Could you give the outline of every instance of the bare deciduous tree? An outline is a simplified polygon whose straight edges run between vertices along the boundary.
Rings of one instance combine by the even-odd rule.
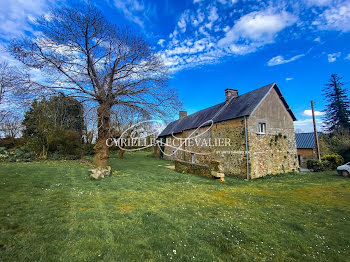
[[[10,112],[4,117],[3,121],[0,124],[0,132],[1,132],[3,137],[9,137],[14,139],[20,135],[22,128],[21,122],[19,116]]]
[[[98,136],[95,147],[94,164],[101,166],[108,165],[109,151],[105,141],[109,137],[111,110],[116,105],[123,105],[137,110],[151,112],[155,114],[164,115],[172,109],[178,107],[178,102],[176,94],[173,90],[167,87],[167,71],[162,62],[153,52],[150,46],[140,37],[134,34],[130,30],[116,27],[105,19],[95,6],[81,3],[78,7],[62,8],[53,10],[49,18],[42,18],[37,21],[37,26],[42,35],[34,39],[25,39],[13,41],[10,47],[11,53],[24,64],[30,68],[38,69],[45,74],[45,81],[32,81],[36,86],[56,90],[63,90],[68,95],[78,97],[85,101],[92,101],[98,104],[97,112],[98,122]]]
[[[114,111],[112,115],[111,126],[111,133],[113,137],[119,139],[123,134],[123,139],[129,139],[133,136],[137,136],[136,132],[138,131],[137,128],[131,128],[138,123],[144,122],[150,119],[150,115],[148,112],[144,111],[135,110],[132,108],[124,106],[117,106]],[[123,147],[119,147],[118,158],[123,158],[125,151]],[[142,126],[146,126],[148,123],[144,123]]]
[[[11,115],[12,111],[20,107],[27,105],[28,91],[30,88],[29,79],[29,75],[16,66],[11,66],[8,61],[4,60],[0,62],[0,123],[6,120],[8,115]]]

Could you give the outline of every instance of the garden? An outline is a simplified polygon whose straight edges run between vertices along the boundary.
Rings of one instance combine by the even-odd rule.
[[[182,261],[249,261],[256,260],[293,261],[307,260],[334,261],[347,261],[350,254],[350,209],[349,205],[350,197],[349,179],[338,176],[335,171],[275,175],[249,181],[227,177],[224,183],[190,174],[182,174],[168,168],[173,163],[151,157],[149,152],[126,153],[122,160],[113,153],[110,160],[112,175],[96,181],[89,176],[90,159],[74,160],[46,160],[27,162],[0,162],[0,202],[1,208],[0,261],[161,261],[165,260]]]

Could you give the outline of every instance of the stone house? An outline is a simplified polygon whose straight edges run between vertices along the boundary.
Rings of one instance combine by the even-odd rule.
[[[297,149],[298,161],[300,167],[306,167],[307,160],[312,159],[316,159],[317,157],[316,145],[315,140],[314,132],[309,132],[311,133],[296,133],[296,145]],[[318,139],[322,133],[318,131]]]
[[[213,106],[189,115],[184,111],[180,111],[179,119],[172,122],[159,134],[158,139],[163,143],[158,153],[161,157],[170,160],[179,160],[189,163],[210,165],[213,161],[217,162],[219,170],[227,176],[235,176],[245,178],[256,178],[267,175],[294,171],[298,169],[297,153],[293,123],[296,119],[276,83],[273,83],[239,96],[237,89],[225,89],[225,101]],[[183,141],[194,136],[196,141],[208,139],[211,143],[173,143],[177,141]],[[226,141],[230,143],[213,143],[213,141]]]

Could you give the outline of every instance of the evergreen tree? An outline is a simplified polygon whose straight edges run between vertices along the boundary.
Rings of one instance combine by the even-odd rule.
[[[350,129],[350,102],[347,95],[347,89],[343,87],[346,83],[341,82],[342,77],[340,77],[336,74],[332,74],[328,82],[325,86],[324,90],[325,100],[327,104],[325,110],[326,114],[324,118],[326,126],[325,127],[330,131],[338,131],[342,129]]]
[[[41,135],[46,136],[47,133],[54,129],[59,127],[68,130],[73,130],[77,132],[81,137],[84,128],[83,109],[82,104],[73,98],[61,94],[57,96],[53,96],[48,100],[44,99],[39,102],[35,101],[32,104],[30,109],[25,113],[25,117],[22,123],[25,128],[23,133],[25,137],[37,137]]]
[[[34,101],[29,110],[25,113],[25,117],[22,123],[24,127],[23,134],[27,141],[26,145],[28,149],[36,153],[40,158],[46,158],[48,152],[59,152],[60,155],[80,155],[80,147],[82,140],[82,133],[84,128],[83,111],[83,107],[81,103],[73,98],[60,94],[58,96],[54,96],[47,100],[45,98],[40,101]]]

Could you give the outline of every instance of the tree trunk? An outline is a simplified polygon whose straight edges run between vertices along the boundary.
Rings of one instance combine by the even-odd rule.
[[[100,104],[97,110],[98,120],[98,135],[95,146],[94,147],[95,154],[93,159],[93,163],[98,166],[108,166],[109,158],[109,148],[106,143],[106,141],[110,136],[110,122],[111,106],[107,103],[104,103]]]
[[[118,156],[118,158],[123,158],[125,151],[124,149],[119,149]]]

